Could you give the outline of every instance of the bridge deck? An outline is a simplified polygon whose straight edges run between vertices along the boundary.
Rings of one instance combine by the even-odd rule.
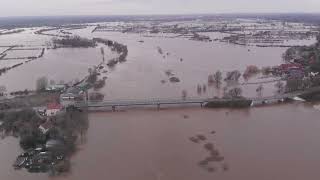
[[[180,99],[157,99],[135,100],[122,100],[104,101],[100,101],[78,102],[76,104],[77,107],[115,107],[134,106],[149,106],[172,105],[193,104],[198,104],[202,106],[204,104],[210,102],[228,102],[233,100],[231,99],[211,99],[207,98],[203,99],[199,98],[200,99],[184,99],[186,100]],[[287,98],[292,98],[296,95],[292,94],[290,95],[275,96],[256,98],[248,98],[248,100],[252,100],[254,102],[258,102],[275,100],[279,100]]]
[[[161,99],[129,100],[116,100],[104,101],[96,102],[98,101],[81,102],[77,102],[75,105],[78,107],[87,107],[91,108],[108,107],[113,107],[111,108],[126,106],[156,106],[160,107],[160,105],[172,105],[193,104],[198,104],[202,106],[204,104],[210,102],[229,102],[235,100],[233,99],[221,99],[199,98],[189,98],[187,99]],[[320,92],[320,87],[313,87],[315,88],[310,88],[306,90],[297,91],[295,92],[272,96],[264,97],[259,97],[247,98],[245,99],[250,100],[254,103],[260,103],[266,101],[275,101],[289,98],[293,98],[297,96],[301,95],[304,93],[309,93]]]

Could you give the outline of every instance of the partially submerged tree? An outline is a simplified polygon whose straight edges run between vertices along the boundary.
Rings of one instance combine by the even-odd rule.
[[[247,67],[243,75],[243,76],[246,80],[255,75],[259,73],[260,71],[258,67],[254,65],[249,65],[251,66],[247,66]]]
[[[50,85],[55,85],[56,84],[54,80],[50,80]]]
[[[95,47],[97,45],[95,41],[90,39],[79,37],[81,36],[73,36],[71,37],[64,38],[62,39],[58,39],[56,38],[52,39],[53,44],[55,45],[59,45],[71,47],[84,47],[86,48],[91,47]]]
[[[214,82],[217,88],[220,88],[222,81],[222,72],[220,71],[216,71],[216,72],[213,76]]]
[[[36,82],[36,90],[39,91],[45,91],[47,86],[48,86],[48,78],[44,76],[39,78],[38,78]]]
[[[225,81],[233,81],[237,82],[241,76],[241,73],[237,70],[229,72],[228,72],[226,76]]]
[[[104,49],[102,46],[100,49],[102,55],[103,61],[104,63],[105,60],[105,56],[104,58],[105,54]]]
[[[233,98],[238,98],[242,97],[242,89],[240,87],[236,87],[234,88],[229,90],[227,94],[227,97],[230,98],[235,99]]]
[[[317,46],[320,46],[320,34],[319,35],[318,34],[316,38],[317,40]]]
[[[258,97],[262,97],[263,93],[263,90],[264,88],[262,84],[260,84],[257,88],[256,90],[257,94]]]
[[[278,81],[275,85],[276,91],[279,95],[280,94],[284,92],[284,87],[285,89],[284,83],[282,81]]]
[[[6,86],[2,85],[1,87],[0,85],[0,96],[3,96],[7,91]]]
[[[186,100],[187,96],[187,92],[188,91],[184,90],[182,92],[182,99],[185,100]]]
[[[213,75],[209,75],[208,78],[208,84],[209,86],[214,84],[215,80],[214,82],[214,76]]]

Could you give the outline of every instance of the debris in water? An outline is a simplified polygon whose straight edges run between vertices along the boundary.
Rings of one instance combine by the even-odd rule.
[[[170,80],[170,82],[175,83],[179,83],[180,81],[180,79],[176,77],[172,77],[168,80]]]
[[[208,165],[209,162],[205,160],[203,160],[199,162],[199,166],[204,166]]]
[[[185,119],[188,119],[190,117],[187,115],[183,115],[184,120]]]
[[[208,143],[204,145],[204,148],[209,151],[212,151],[214,149],[214,145],[212,143]]]
[[[215,172],[216,169],[214,167],[210,167],[206,170],[208,170],[208,172]]]
[[[222,170],[224,171],[228,171],[229,169],[229,167],[225,162],[222,166]]]
[[[170,77],[170,76],[174,76],[174,72],[173,74],[172,70],[166,70],[165,73],[166,75]]]
[[[203,135],[197,135],[197,138],[202,141],[205,141],[207,138]]]
[[[195,143],[198,143],[200,141],[198,139],[194,137],[190,137],[189,140]]]

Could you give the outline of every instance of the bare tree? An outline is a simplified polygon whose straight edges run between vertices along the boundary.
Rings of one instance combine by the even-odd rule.
[[[222,72],[221,71],[217,71],[213,76],[213,78],[217,88],[220,88],[222,81]]]
[[[228,72],[226,76],[225,81],[231,81],[238,82],[240,77],[241,77],[241,75],[240,71],[236,70],[234,71]]]
[[[223,96],[226,97],[227,96],[227,92],[228,88],[226,85],[224,88],[223,86]]]
[[[277,88],[276,92],[279,94],[283,93],[284,91],[284,87],[285,89],[284,83],[282,81],[278,81],[275,85],[276,89]]]
[[[93,69],[92,68],[88,68],[88,73],[91,75],[93,73]]]
[[[229,90],[227,94],[228,97],[233,98],[240,98],[242,95],[242,89],[240,87],[236,87],[234,88]]]
[[[258,97],[262,97],[264,88],[262,84],[260,84],[256,90],[257,94]]]
[[[204,94],[205,93],[206,93],[207,88],[208,87],[204,84],[202,88]]]
[[[103,63],[105,61],[105,57],[103,56],[105,56],[105,52],[103,47],[101,47],[100,49],[103,59]]]
[[[43,76],[43,77],[38,78],[36,82],[36,87],[37,91],[44,91],[48,85],[48,81],[47,77]]]
[[[59,83],[60,84],[65,84],[65,81],[64,80],[60,80]]]
[[[209,86],[213,84],[214,84],[215,80],[214,82],[214,76],[213,75],[209,75],[208,78],[208,84]]]
[[[197,87],[197,91],[198,95],[201,95],[202,91],[202,88],[200,84],[198,84]]]
[[[2,85],[1,87],[0,85],[0,96],[4,96],[6,92],[7,91],[6,86]]]
[[[182,99],[185,100],[186,100],[187,96],[187,92],[188,91],[184,90],[182,92]]]
[[[6,86],[2,85],[0,87],[0,93],[5,93],[7,91]]]
[[[312,83],[313,85],[311,78],[309,77],[305,77],[303,80],[302,84],[303,88],[304,89],[312,87]]]
[[[54,80],[50,80],[50,84],[49,82],[50,85],[55,85],[56,84]]]

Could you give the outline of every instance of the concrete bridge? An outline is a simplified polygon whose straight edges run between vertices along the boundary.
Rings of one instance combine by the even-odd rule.
[[[156,106],[159,110],[161,106],[170,105],[198,105],[202,108],[206,103],[213,102],[230,102],[234,100],[242,100],[240,99],[210,98],[192,98],[184,99],[180,98],[182,99],[155,99],[125,100],[115,100],[99,101],[77,102],[76,102],[75,106],[81,108],[81,107],[96,108],[100,108],[107,107],[112,108],[113,111],[115,111],[117,107],[125,107],[148,106]],[[277,101],[281,101],[288,98],[293,98],[297,96],[297,94],[293,93],[291,94],[287,94],[275,96],[263,97],[248,98],[245,100],[251,100],[253,105],[254,104],[261,104],[265,102]]]
[[[98,101],[76,102],[74,106],[81,108],[81,107],[96,108],[111,107],[114,112],[117,107],[144,106],[154,106],[159,109],[162,105],[185,105],[189,104],[198,105],[202,107],[207,103],[212,102],[230,102],[236,100],[244,100],[242,99],[237,99],[215,98],[189,98],[185,99],[179,98],[181,99],[148,99],[132,100],[134,99],[128,100],[114,100]],[[265,97],[247,97],[246,100],[252,101],[252,105],[258,104],[262,104],[270,102],[270,103],[275,102],[282,101],[285,99],[292,99],[299,96],[303,94],[314,93],[320,93],[320,87],[314,87],[304,90],[296,91],[294,92]]]

